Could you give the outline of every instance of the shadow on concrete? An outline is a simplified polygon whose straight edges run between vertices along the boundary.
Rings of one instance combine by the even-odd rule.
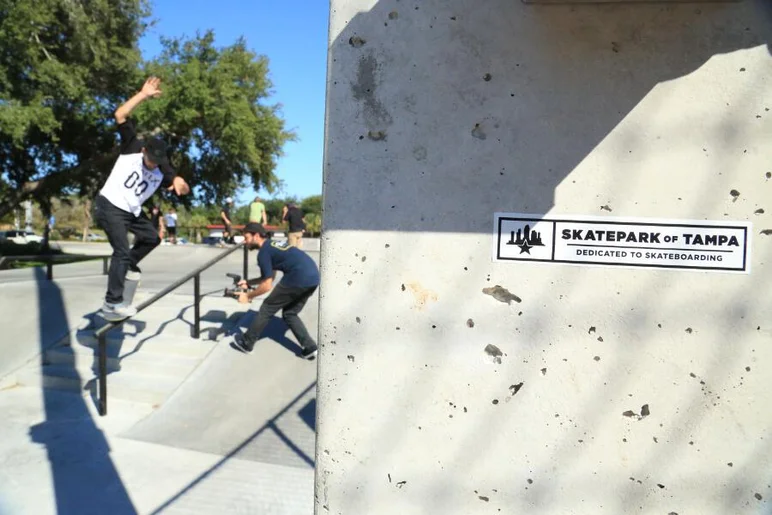
[[[298,413],[300,417],[312,431],[316,431],[316,399],[314,398],[309,401],[306,405],[302,407]]]
[[[52,475],[57,513],[64,514],[108,513],[115,514],[132,514],[137,513],[116,469],[110,457],[110,448],[102,432],[96,425],[82,396],[69,394],[43,387],[42,391],[46,420],[40,424],[31,427],[29,432],[31,440],[46,447]],[[53,332],[69,334],[66,309],[61,292],[56,283],[47,281],[44,269],[36,269],[38,296],[40,307],[41,357],[52,343],[45,338]],[[72,365],[67,377],[80,377]]]
[[[454,1],[440,11],[457,15],[440,17],[431,4],[414,7],[379,0],[370,10],[356,14],[331,44],[327,103],[336,113],[329,123],[324,182],[324,230],[490,233],[494,211],[546,214],[554,207],[556,188],[657,85],[695,72],[714,56],[765,45],[769,51],[771,5],[760,5],[753,27],[734,31],[737,4],[639,4],[555,6],[523,6],[519,1],[501,0],[479,5]],[[621,192],[630,187],[629,178],[622,177],[607,188]],[[722,126],[727,140],[738,138],[736,127]],[[634,150],[638,141],[631,133],[623,153]],[[593,214],[604,215],[599,197]],[[511,156],[510,164],[502,166],[502,154]],[[533,41],[529,48],[517,43],[525,39]],[[367,163],[365,171],[351,163]]]
[[[329,117],[325,171],[325,231],[444,232],[490,234],[493,211],[546,213],[555,207],[556,188],[571,180],[570,174],[659,84],[693,74],[715,56],[763,46],[769,54],[772,37],[772,5],[759,2],[734,4],[523,6],[518,2],[493,1],[481,6],[451,0],[455,16],[438,19],[434,3],[402,6],[380,0],[370,10],[356,14],[332,43],[327,103],[338,111],[335,120]],[[550,444],[549,458],[518,467],[537,478],[574,478],[557,474],[585,458],[578,443],[609,421],[609,404],[602,401],[609,391],[627,391],[635,376],[648,374],[639,362],[648,350],[644,345],[620,350],[602,378],[590,397],[599,400],[573,407],[579,429]],[[675,464],[674,458],[690,447],[688,431],[711,414],[702,407],[711,394],[696,391],[664,427],[632,474],[639,478],[655,467],[666,471]],[[620,312],[629,307],[629,333],[646,335],[645,343],[677,338],[682,328],[661,330],[677,315],[660,312],[659,301],[673,285],[663,273],[649,282]],[[516,430],[516,421],[480,415],[452,446],[454,453],[443,465],[443,470],[465,470],[480,464],[500,434]],[[390,424],[357,434],[364,453],[377,449],[379,465],[408,439],[408,430],[398,431]],[[441,384],[417,377],[390,403],[377,403],[377,410],[396,414],[407,406],[420,410]],[[702,373],[716,379],[712,392],[730,384],[730,371],[740,368],[738,348],[717,345],[714,365]],[[535,513],[551,513],[551,504],[567,493],[552,482],[536,483],[520,494],[531,502]],[[371,486],[358,480],[376,464],[366,466],[335,466],[334,471],[346,478],[339,490],[359,499],[367,499]],[[726,196],[711,192],[711,181],[732,168],[730,156],[719,158],[714,174],[693,185],[701,207],[722,205]],[[726,327],[735,327],[765,290],[757,283],[740,297],[722,300],[722,305],[734,307],[726,315]],[[437,512],[451,511],[455,492],[466,486],[445,479],[438,469],[432,494]],[[533,347],[544,353],[555,321],[547,317],[522,319],[530,334],[545,334],[544,341],[534,342]],[[618,494],[619,514],[647,500],[648,490],[633,483]],[[635,182],[619,174],[598,188],[618,198],[634,194]],[[533,307],[559,296],[581,296],[582,290],[557,286],[527,300]],[[717,137],[735,145],[744,133],[731,119],[716,122]],[[632,129],[613,158],[623,159],[641,148],[640,136]],[[369,303],[383,283],[375,281],[360,298],[347,299],[351,307]],[[450,327],[467,307],[458,303],[435,322]],[[529,390],[541,375],[537,368],[516,378]],[[332,423],[318,442],[335,441],[340,425]],[[772,444],[765,441],[756,445],[758,467]],[[575,483],[588,492],[598,485],[590,475]],[[355,311],[341,315],[327,308],[331,321],[354,319]],[[749,482],[737,475],[736,491],[746,495]],[[697,473],[683,482],[687,487],[708,479]],[[725,505],[725,513],[736,511],[741,501],[738,497]],[[323,383],[327,393],[345,391],[344,386]],[[739,18],[749,20],[746,30],[735,30]],[[348,380],[347,389],[371,386]],[[522,45],[524,30],[529,33],[530,49]],[[331,261],[343,254],[331,244]],[[427,364],[441,362],[427,350]],[[741,101],[750,106],[757,101],[749,94]],[[755,330],[764,320],[744,321]],[[445,96],[444,110],[432,97]],[[734,334],[727,339],[741,343],[743,334]],[[682,121],[684,134],[695,120]],[[603,215],[600,197],[594,214]],[[497,77],[515,78],[508,83],[497,82]],[[504,165],[504,153],[511,155],[511,164]],[[573,280],[576,271],[567,271],[563,276]],[[666,356],[677,366],[691,366]],[[668,194],[669,184],[662,184],[662,195]],[[460,120],[469,120],[465,129],[459,129]],[[376,383],[377,375],[361,380]],[[744,73],[746,69],[734,69],[726,73]],[[694,91],[696,99],[709,92]],[[412,28],[408,39],[401,30]]]
[[[258,342],[263,339],[269,339],[279,344],[294,355],[299,356],[302,351],[300,345],[286,336],[289,328],[281,317],[274,315],[260,336]],[[242,322],[248,328],[257,315],[257,311],[251,310]]]
[[[112,358],[119,360],[117,365],[112,365],[108,361],[107,372],[108,376],[120,371],[120,363],[135,354],[139,353],[147,342],[163,334],[166,328],[171,324],[177,321],[181,321],[188,325],[192,336],[193,322],[186,320],[185,313],[194,307],[192,303],[181,308],[176,316],[161,323],[154,333],[141,337],[141,333],[147,328],[147,322],[131,319],[107,333],[108,360]],[[77,331],[76,338],[80,344],[92,348],[93,352],[92,370],[94,377],[87,382],[84,389],[88,391],[95,406],[99,406],[98,397],[99,354],[98,346],[94,344],[93,333],[108,323],[96,311],[83,316],[90,322],[85,328]],[[227,334],[244,314],[244,312],[234,312],[229,315],[220,310],[212,310],[201,316],[201,321],[220,323],[220,326],[202,328],[198,337],[202,340],[216,340],[218,336]],[[138,340],[130,351],[122,353],[122,349],[127,336]]]
[[[295,342],[287,337],[286,335],[289,330],[289,328],[282,318],[275,316],[273,316],[268,325],[262,334],[260,338],[268,338],[274,341],[295,355],[299,355],[302,351],[302,348]]]
[[[237,455],[263,434],[270,431],[277,436],[308,465],[313,468],[315,464],[314,460],[306,454],[296,445],[292,441],[277,425],[279,419],[293,409],[305,395],[316,388],[316,380],[292,400],[288,404],[248,438],[224,456],[208,470],[202,474],[174,496],[153,511],[151,515],[156,515],[171,507],[175,502],[181,499],[195,488],[203,483],[232,458],[237,458]],[[298,411],[301,418],[308,416],[309,406],[313,403],[315,413],[315,398]]]

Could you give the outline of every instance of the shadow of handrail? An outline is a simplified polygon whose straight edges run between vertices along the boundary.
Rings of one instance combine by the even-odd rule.
[[[195,312],[194,319],[193,337],[198,339],[199,335],[200,318],[199,307],[201,297],[200,290],[200,274],[239,249],[243,249],[244,257],[244,279],[247,279],[247,273],[248,246],[240,245],[226,250],[204,264],[177,280],[137,306],[137,314],[178,288],[190,280],[194,278],[194,308]],[[120,327],[133,318],[129,317],[120,321],[110,322],[95,331],[95,336],[98,342],[99,396],[98,411],[101,417],[107,414],[107,347],[106,336],[109,331]]]
[[[224,456],[216,463],[200,475],[184,488],[153,511],[150,515],[157,515],[167,508],[209,477],[226,463],[230,459],[236,455],[267,430],[271,430],[301,458],[301,459],[312,467],[316,466],[314,460],[309,457],[299,448],[276,426],[276,422],[296,404],[309,392],[316,387],[317,381],[314,381],[292,400],[280,411],[248,438]]]

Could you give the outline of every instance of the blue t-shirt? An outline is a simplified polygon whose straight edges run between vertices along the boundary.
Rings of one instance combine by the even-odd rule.
[[[260,249],[257,256],[257,262],[263,278],[271,277],[276,269],[283,272],[282,285],[289,287],[297,287],[301,288],[319,286],[320,276],[318,268],[312,258],[301,250],[290,246],[285,242],[278,242],[267,240]]]

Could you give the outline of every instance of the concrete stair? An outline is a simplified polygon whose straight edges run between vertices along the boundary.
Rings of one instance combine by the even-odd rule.
[[[233,311],[236,304],[230,299],[205,297],[202,301],[201,314],[214,313],[218,316],[201,319],[201,338],[195,339],[191,337],[193,312],[190,297],[171,295],[160,300],[121,327],[111,330],[106,336],[108,405],[113,400],[147,404],[156,409],[173,393],[212,351],[225,333],[238,324],[240,316],[228,318],[228,310]],[[0,389],[16,387],[34,387],[60,390],[80,393],[89,392],[95,397],[98,390],[98,343],[94,332],[106,323],[100,316],[92,316],[84,327],[73,332],[27,365],[0,381]]]

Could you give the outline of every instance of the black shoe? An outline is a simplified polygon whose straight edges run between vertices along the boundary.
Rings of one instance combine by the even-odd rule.
[[[318,350],[317,346],[313,343],[312,346],[303,349],[300,355],[303,359],[310,360],[315,360]]]
[[[231,341],[231,346],[237,350],[244,353],[251,353],[253,349],[253,345],[249,345],[245,340],[244,336],[240,333],[236,333],[232,342]]]

